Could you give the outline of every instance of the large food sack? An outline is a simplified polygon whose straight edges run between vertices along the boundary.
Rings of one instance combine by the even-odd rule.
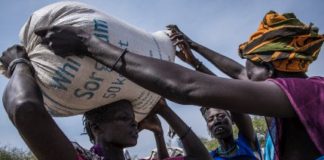
[[[72,56],[64,58],[57,56],[50,50],[40,43],[40,38],[34,34],[34,30],[39,27],[55,25],[69,25],[81,27],[106,42],[139,54],[169,61],[174,61],[175,49],[165,31],[160,31],[153,33],[147,33],[126,23],[116,19],[92,8],[85,4],[74,2],[60,2],[45,7],[35,12],[21,30],[20,35],[21,42],[25,46],[32,64],[36,72],[36,79],[43,92],[45,106],[53,116],[70,116],[83,113],[94,108],[123,99],[129,100],[134,106],[136,120],[139,121],[143,119],[157,102],[160,98],[160,96],[137,85],[124,77],[92,59],[86,56]]]

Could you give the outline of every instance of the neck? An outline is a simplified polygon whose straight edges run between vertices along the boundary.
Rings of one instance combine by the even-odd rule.
[[[229,136],[225,138],[221,138],[217,139],[220,144],[220,146],[221,150],[225,152],[230,150],[234,148],[236,145],[235,141],[234,140],[233,135],[232,135],[230,136]]]
[[[104,153],[105,160],[124,160],[123,148],[121,147],[116,147],[118,146],[111,144],[107,144],[109,145],[100,145],[102,149],[103,155]]]
[[[306,78],[308,77],[305,72],[286,72],[276,71],[275,74],[275,76],[273,77],[278,78]]]

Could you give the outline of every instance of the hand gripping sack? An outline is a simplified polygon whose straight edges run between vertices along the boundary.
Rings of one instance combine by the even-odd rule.
[[[50,113],[54,116],[70,116],[83,113],[97,107],[123,99],[127,99],[133,103],[136,120],[139,121],[145,117],[160,98],[160,96],[141,87],[103,65],[86,56],[81,57],[77,56],[72,56],[64,58],[57,56],[50,50],[40,43],[40,38],[34,34],[34,30],[39,27],[55,25],[70,25],[82,28],[104,41],[112,44],[121,48],[126,48],[130,51],[147,56],[169,61],[174,61],[175,49],[165,31],[160,31],[153,33],[148,33],[96,10],[84,4],[76,2],[59,2],[42,8],[34,13],[20,31],[20,38],[27,51],[32,64],[36,72],[35,76],[39,85],[42,89],[45,106]]]

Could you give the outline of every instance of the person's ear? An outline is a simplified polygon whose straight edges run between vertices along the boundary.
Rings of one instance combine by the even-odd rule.
[[[100,126],[101,125],[99,125],[95,123],[93,124],[91,124],[91,129],[92,133],[97,134],[101,132],[102,130]]]

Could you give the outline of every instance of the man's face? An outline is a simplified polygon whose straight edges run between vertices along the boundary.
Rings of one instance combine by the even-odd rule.
[[[227,112],[226,114],[226,111],[219,109],[211,108],[206,111],[205,117],[207,121],[207,125],[209,130],[214,137],[218,139],[221,139],[226,138],[233,135],[232,125],[232,121]]]
[[[258,65],[254,63],[249,60],[246,60],[246,69],[248,78],[253,81],[263,81],[270,77],[269,69],[266,67],[262,65]]]
[[[99,123],[98,126],[100,130],[99,134],[95,134],[100,137],[98,138],[100,142],[98,143],[107,144],[112,144],[123,148],[133,146],[137,144],[138,133],[137,124],[135,120],[133,109],[132,105],[129,102],[125,101],[120,101],[116,103],[115,103],[109,107],[115,107],[117,108],[111,110],[113,111],[103,116],[107,116],[107,120],[103,120],[105,121]]]

